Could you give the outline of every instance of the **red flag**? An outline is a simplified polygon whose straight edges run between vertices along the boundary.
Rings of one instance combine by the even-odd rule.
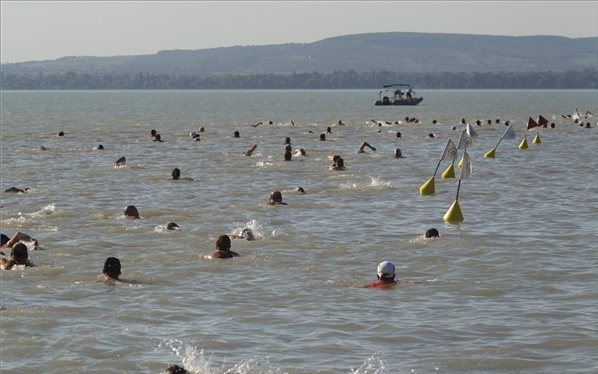
[[[545,127],[548,125],[548,120],[546,119],[541,115],[540,114],[538,121],[538,126]]]
[[[535,127],[536,127],[540,126],[538,124],[533,118],[529,117],[528,121],[527,130],[529,130]]]

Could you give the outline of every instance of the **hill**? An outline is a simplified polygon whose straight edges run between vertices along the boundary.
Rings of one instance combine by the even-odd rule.
[[[408,73],[445,72],[539,72],[544,71],[561,72],[591,68],[598,68],[598,38],[570,38],[555,36],[523,36],[519,37],[455,34],[391,32],[348,35],[329,38],[312,43],[297,43],[257,46],[239,46],[194,50],[168,50],[149,55],[104,57],[76,56],[44,61],[35,61],[1,64],[2,75],[11,74],[25,75],[46,73],[63,74],[69,72],[97,75],[106,74],[133,74],[137,73],[206,76],[259,74],[284,74],[318,72],[325,73],[350,70],[360,73],[376,71],[387,71]]]

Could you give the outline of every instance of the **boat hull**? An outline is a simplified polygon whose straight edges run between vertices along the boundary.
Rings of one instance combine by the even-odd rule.
[[[411,98],[407,99],[407,98],[395,100],[377,100],[375,103],[376,106],[412,106],[417,105],[423,101],[423,97],[419,97],[415,98]]]

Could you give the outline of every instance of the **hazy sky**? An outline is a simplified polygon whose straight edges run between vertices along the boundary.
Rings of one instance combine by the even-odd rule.
[[[598,1],[421,1],[296,1],[292,2],[278,1],[188,1],[184,2],[170,1],[39,1],[35,2],[1,0],[1,62],[55,59],[65,56],[105,56],[150,54],[169,49],[199,49],[240,45],[260,45],[290,43],[308,43],[335,36],[360,33],[400,31],[522,36],[527,35],[556,35],[576,38],[598,36]]]

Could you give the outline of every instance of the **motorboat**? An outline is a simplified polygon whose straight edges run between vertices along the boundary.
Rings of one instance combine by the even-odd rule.
[[[418,97],[415,92],[409,84],[404,84],[391,84],[382,86],[384,89],[379,91],[379,99],[375,103],[376,106],[391,106],[389,105],[410,106],[417,105],[423,101],[423,97]]]

